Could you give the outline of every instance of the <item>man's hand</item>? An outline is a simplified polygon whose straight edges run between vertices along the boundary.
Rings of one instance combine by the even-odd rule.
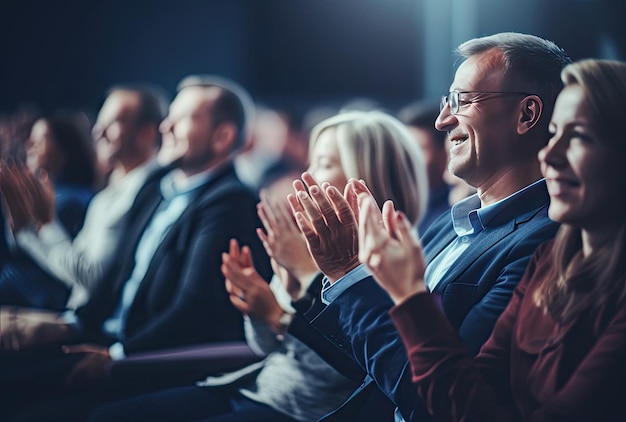
[[[240,250],[236,240],[231,238],[229,253],[223,253],[221,270],[226,278],[226,289],[230,295],[230,299],[235,307],[252,318],[264,321],[270,325],[274,330],[279,329],[279,320],[284,311],[280,306],[266,281],[259,275],[253,265],[250,248],[245,246]]]
[[[78,345],[73,345],[63,346],[63,352],[67,354],[76,353],[80,353],[84,354],[80,361],[76,364],[66,379],[66,386],[72,388],[97,387],[106,381],[108,374],[107,365],[111,360],[108,349],[97,345],[83,344]]]
[[[389,294],[396,305],[415,293],[427,291],[424,281],[425,266],[421,247],[406,217],[401,213],[396,211],[391,201],[384,202],[382,214],[371,196],[362,192],[358,197],[360,211],[359,240],[359,257],[373,273],[376,280]]]
[[[289,195],[288,199],[300,230],[304,234],[308,248],[319,269],[328,277],[329,281],[333,283],[359,265],[358,256],[358,233],[357,222],[348,202],[336,188],[325,183],[321,188],[309,173],[303,173],[302,178],[306,186],[300,180],[294,181],[295,195]]]

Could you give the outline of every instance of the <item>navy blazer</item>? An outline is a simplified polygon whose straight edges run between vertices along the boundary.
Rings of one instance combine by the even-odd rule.
[[[220,268],[222,252],[227,252],[230,238],[236,238],[240,243],[251,247],[258,272],[269,281],[272,272],[269,260],[254,230],[261,225],[256,212],[256,196],[239,181],[231,164],[214,172],[207,183],[199,188],[189,205],[164,238],[156,251],[129,311],[125,331],[125,338],[121,340],[126,354],[153,349],[173,347],[205,342],[244,340],[242,315],[231,303],[225,288],[223,275]],[[159,188],[161,173],[150,180],[140,192],[130,211],[126,234],[118,248],[116,265],[94,293],[89,302],[76,311],[86,338],[104,344],[112,342],[101,335],[103,322],[113,314],[125,282],[132,272],[136,247],[144,230],[162,199]]]
[[[498,317],[505,308],[537,245],[555,236],[559,225],[548,219],[547,212],[549,198],[544,181],[522,193],[503,209],[473,241],[471,245],[450,268],[433,292],[440,297],[443,310],[469,349],[475,354],[489,336]],[[368,277],[348,289],[312,319],[312,326],[323,333],[336,347],[354,358],[387,397],[397,405],[406,420],[420,420],[425,411],[412,384],[406,350],[388,313],[393,304],[387,293],[372,278]],[[436,220],[422,239],[427,264],[456,238],[450,215],[446,213]]]

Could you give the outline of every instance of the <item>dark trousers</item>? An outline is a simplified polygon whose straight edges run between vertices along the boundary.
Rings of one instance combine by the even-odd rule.
[[[227,392],[205,387],[188,386],[165,390],[109,404],[96,409],[88,420],[89,422],[122,421],[126,422],[135,421],[174,421],[178,422],[193,421],[216,422],[293,422],[293,419],[265,405],[250,400],[231,390]]]

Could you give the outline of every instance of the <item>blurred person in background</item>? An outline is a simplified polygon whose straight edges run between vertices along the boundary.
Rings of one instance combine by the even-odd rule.
[[[126,216],[134,201],[137,194],[148,178],[159,167],[154,159],[160,143],[159,125],[164,117],[167,104],[165,96],[160,88],[152,86],[119,85],[109,89],[92,131],[103,179],[108,181],[107,185],[94,196],[88,207],[84,225],[73,240],[56,217],[47,223],[30,224],[13,231],[18,247],[32,259],[32,263],[46,272],[34,270],[36,275],[27,278],[22,274],[0,274],[0,303],[52,309],[75,309],[86,302],[112,264],[116,248],[122,238]],[[33,184],[23,184],[19,191],[33,199],[32,210],[44,209],[49,205],[42,201],[36,201],[36,191],[29,192]],[[63,290],[58,288],[59,282],[66,289],[70,289],[70,295],[66,302],[52,293]],[[30,220],[37,218],[35,211]]]
[[[211,342],[243,340],[243,316],[230,302],[220,267],[222,253],[228,250],[230,238],[239,238],[253,250],[259,274],[269,279],[270,264],[254,229],[260,224],[256,215],[256,196],[237,179],[232,160],[248,140],[249,111],[252,104],[248,95],[238,84],[220,77],[199,75],[185,78],[179,85],[177,94],[160,126],[161,132],[171,134],[163,139],[162,148],[168,150],[166,156],[174,161],[151,177],[137,195],[123,228],[124,239],[116,249],[112,266],[86,304],[72,312],[56,313],[19,308],[0,309],[0,378],[2,385],[12,386],[6,394],[15,409],[3,408],[8,413],[14,412],[31,419],[75,418],[91,404],[125,394],[147,380],[135,379],[130,382],[117,383],[107,375],[107,364],[114,359],[121,359],[139,352]]]
[[[447,136],[445,132],[440,131],[435,128],[435,121],[439,114],[439,104],[426,101],[419,101],[406,106],[398,112],[398,118],[406,125],[424,154],[428,177],[428,204],[425,215],[418,226],[418,233],[423,234],[436,218],[450,209],[450,194],[451,188],[444,179],[448,164],[448,156],[446,145]]]

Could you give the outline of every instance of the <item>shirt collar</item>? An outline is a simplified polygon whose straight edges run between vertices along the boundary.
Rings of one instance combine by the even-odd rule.
[[[488,226],[491,221],[511,202],[520,195],[545,181],[541,179],[497,202],[481,208],[480,200],[477,193],[471,196],[462,200],[453,206],[451,211],[454,229],[458,236],[470,235],[478,233]]]
[[[209,179],[213,173],[212,169],[199,173],[189,177],[185,176],[181,169],[174,169],[161,178],[160,189],[162,195],[165,200],[169,200],[176,196],[188,194],[205,184]]]

